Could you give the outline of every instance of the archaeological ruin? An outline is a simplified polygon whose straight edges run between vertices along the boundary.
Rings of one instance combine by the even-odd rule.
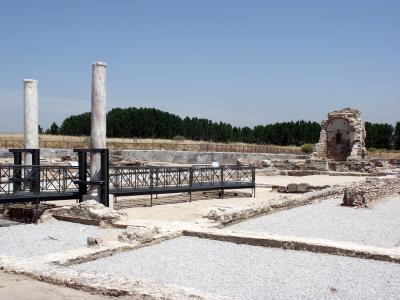
[[[22,148],[0,149],[0,277],[14,273],[52,284],[80,290],[87,296],[89,291],[98,296],[125,296],[137,299],[281,299],[310,295],[314,298],[367,298],[376,291],[384,291],[382,299],[394,299],[400,292],[400,240],[399,225],[400,161],[367,158],[364,124],[358,110],[348,108],[329,113],[327,120],[323,121],[320,139],[313,154],[270,153],[254,151],[249,153],[213,151],[139,150],[115,150],[107,144],[106,131],[106,63],[96,62],[92,64],[91,131],[90,148],[64,149],[40,148],[38,129],[38,96],[36,80],[24,80],[24,142]]]
[[[336,161],[344,161],[361,160],[367,157],[367,152],[365,144],[366,133],[364,123],[361,118],[361,112],[356,109],[347,108],[340,110],[328,113],[328,119],[321,122],[321,130],[319,142],[316,144],[313,156],[318,159],[330,159]]]

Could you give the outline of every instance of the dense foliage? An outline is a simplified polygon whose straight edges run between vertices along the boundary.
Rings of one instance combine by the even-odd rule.
[[[375,123],[366,122],[365,125],[367,138],[366,136],[366,148],[389,149],[395,149],[393,143],[394,136],[393,135],[394,130],[393,126],[389,124]]]
[[[248,127],[237,127],[221,122],[214,122],[209,119],[182,117],[152,108],[115,108],[107,113],[107,137],[142,138],[162,138],[171,139],[184,138],[188,139],[221,142],[237,142],[282,145],[299,145],[318,142],[319,135],[321,128],[319,123],[306,121],[286,122],[264,125],[258,125],[252,128]],[[374,124],[366,122],[367,136],[367,147],[383,148],[390,149],[394,147],[400,150],[400,126],[398,122],[395,131],[390,124]],[[85,135],[90,135],[90,113],[85,113],[78,115],[73,115],[65,119],[60,127],[53,123],[46,133],[78,136]]]
[[[397,122],[395,128],[393,136],[393,148],[399,150],[400,150],[400,122]]]

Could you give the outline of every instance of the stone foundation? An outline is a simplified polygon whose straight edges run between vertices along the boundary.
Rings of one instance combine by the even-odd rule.
[[[400,193],[400,177],[396,177],[378,178],[367,178],[366,182],[355,184],[350,187],[346,188],[344,193],[342,205],[346,206],[361,207],[367,207],[368,203],[393,194]]]

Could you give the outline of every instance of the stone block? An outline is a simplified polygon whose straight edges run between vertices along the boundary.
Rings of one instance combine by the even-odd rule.
[[[263,167],[272,167],[272,163],[271,160],[262,160],[261,163]]]
[[[308,161],[308,168],[310,169],[322,171],[326,171],[329,170],[328,161],[324,160],[323,160],[312,159]]]
[[[278,192],[281,193],[287,193],[287,187],[285,186],[279,186],[278,188]]]
[[[290,193],[296,193],[297,191],[298,184],[294,183],[290,183],[292,184],[288,184],[287,187],[287,192]]]
[[[92,237],[92,236],[87,238],[87,245],[91,247],[96,246],[97,246],[103,243],[103,240],[99,237]]]
[[[310,185],[306,183],[301,183],[297,185],[297,192],[300,193],[305,193],[309,191],[310,189]]]

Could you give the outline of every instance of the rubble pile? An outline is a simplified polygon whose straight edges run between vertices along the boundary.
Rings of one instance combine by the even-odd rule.
[[[58,219],[63,220],[86,224],[96,225],[107,224],[111,224],[122,219],[126,217],[125,213],[111,209],[98,202],[94,200],[88,200],[81,203],[71,205],[53,209],[51,211],[52,216]]]
[[[160,231],[158,227],[153,227],[152,229],[148,228],[140,227],[130,226],[119,235],[118,238],[119,241],[124,242],[132,243],[138,241],[136,242],[141,242],[143,243],[151,241],[155,238],[153,237],[161,232]]]

